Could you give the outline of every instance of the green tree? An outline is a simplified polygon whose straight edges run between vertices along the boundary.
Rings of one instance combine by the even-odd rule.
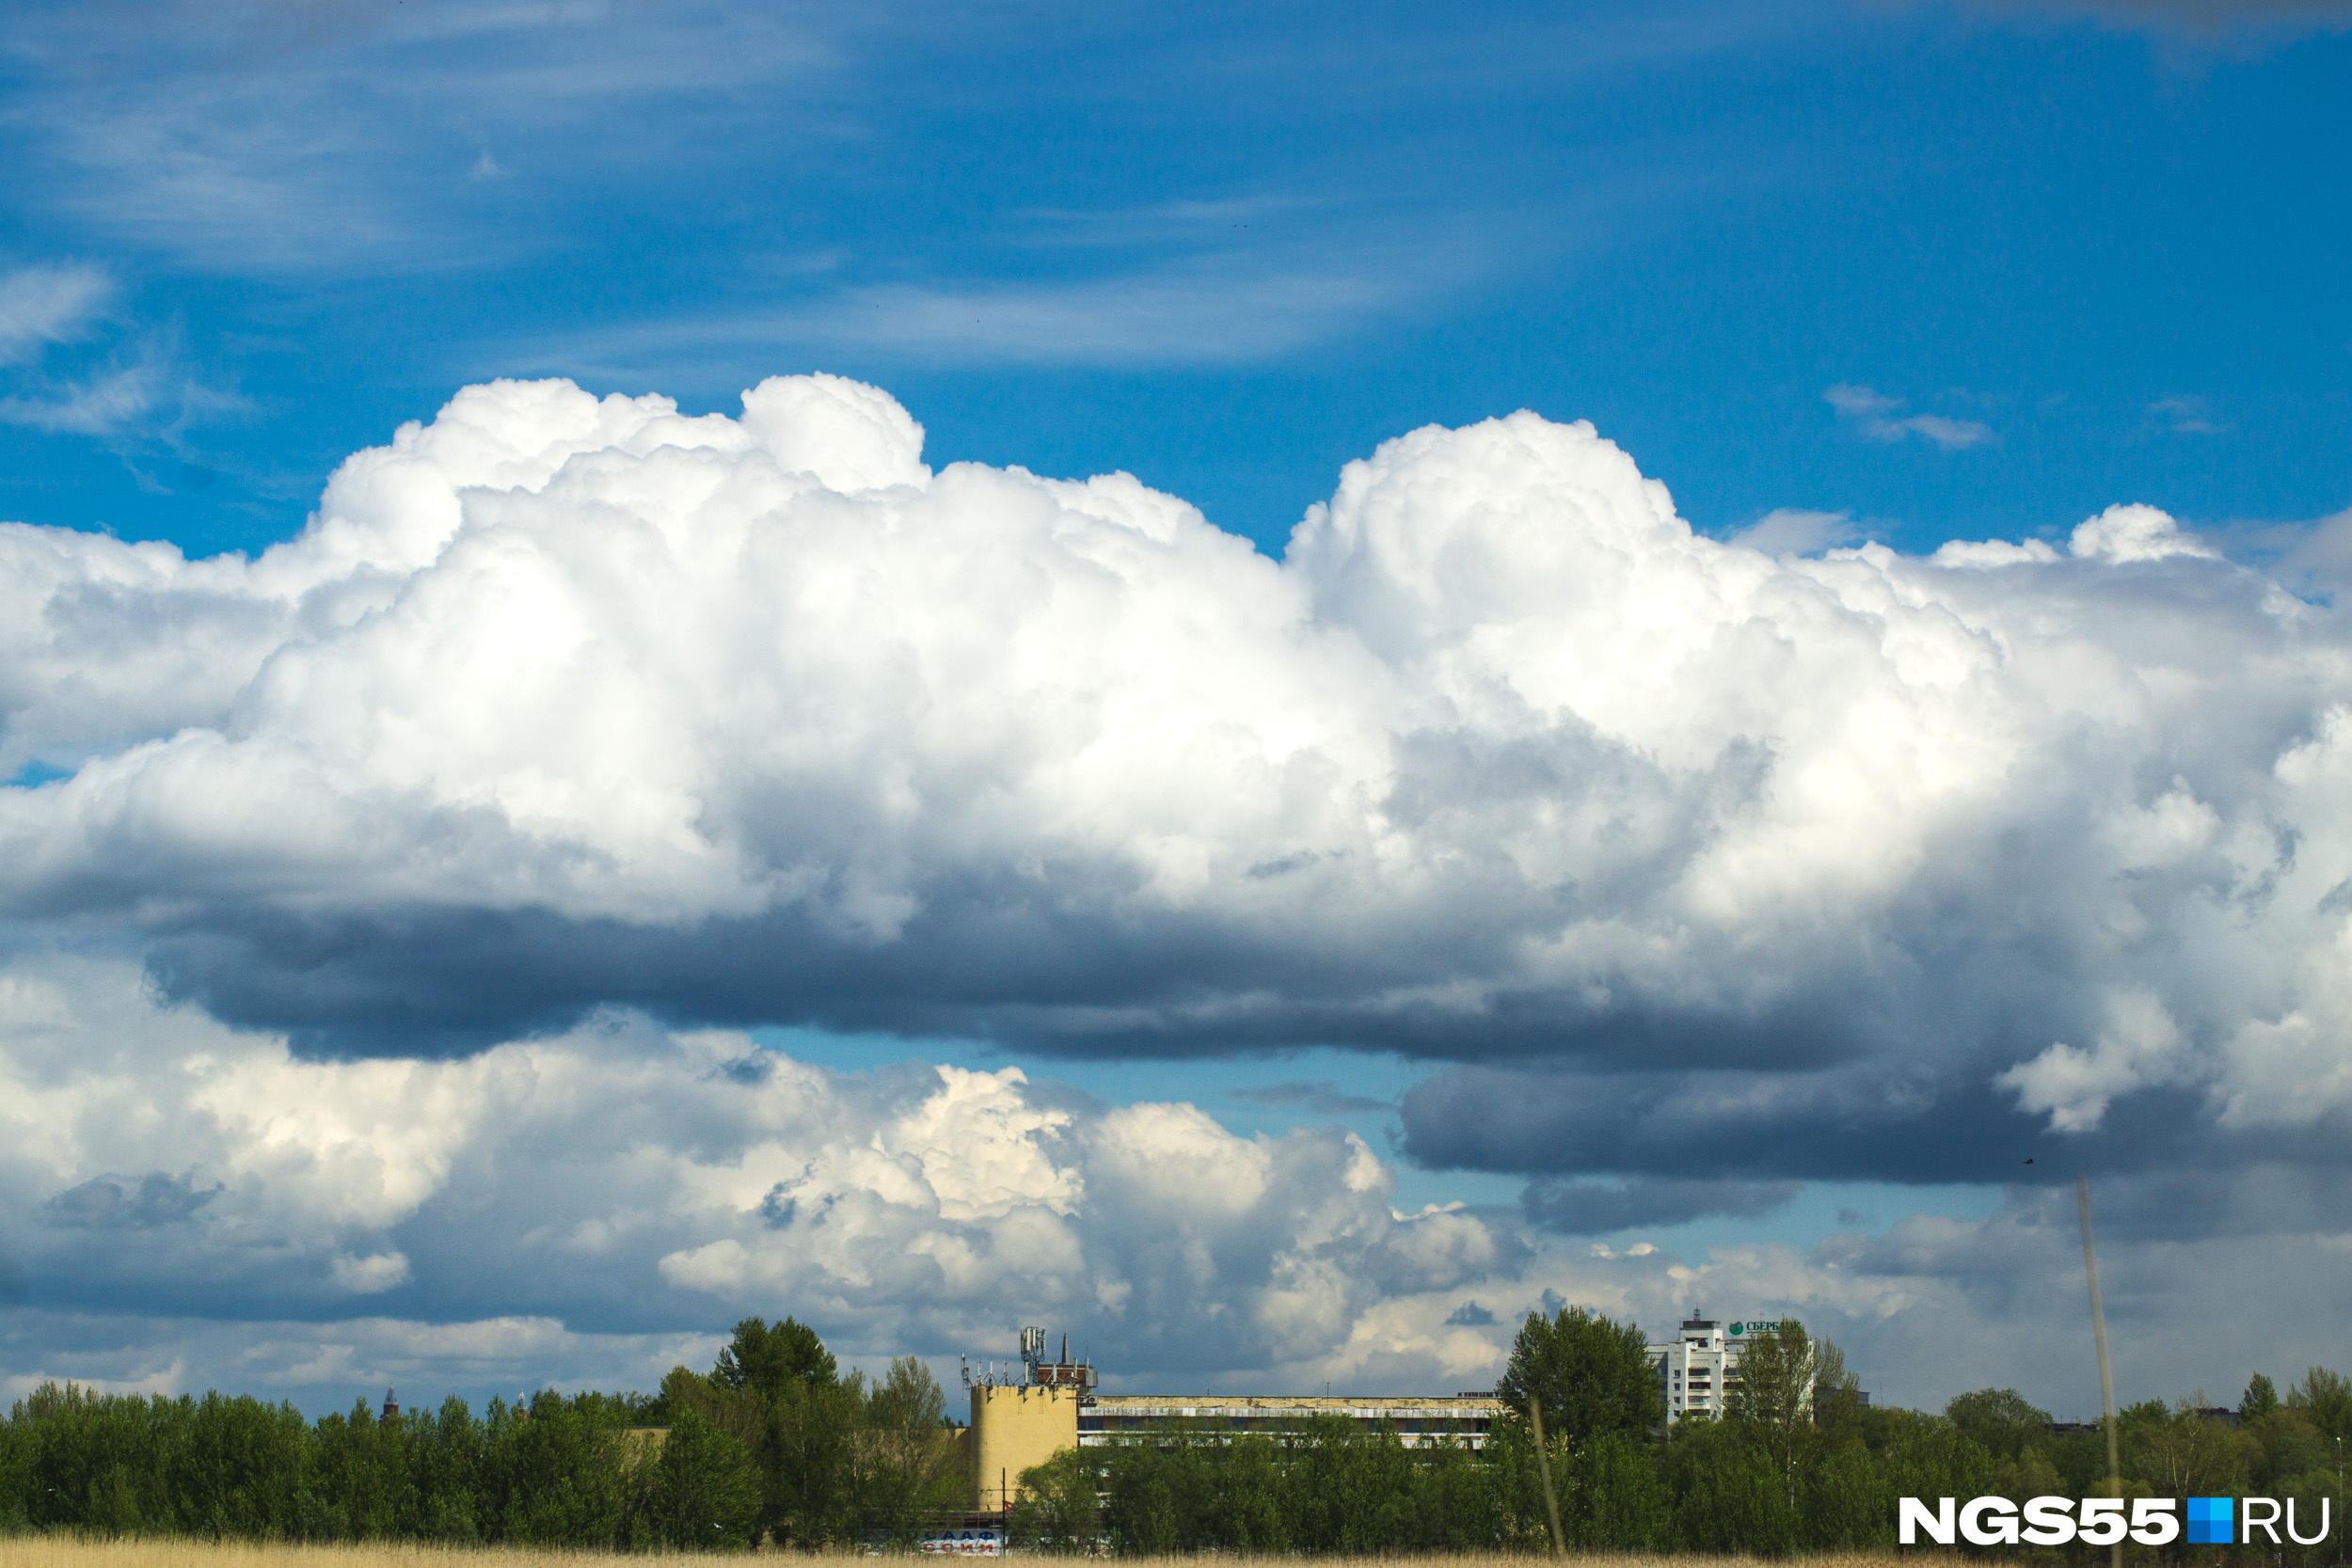
[[[1367,1433],[1354,1420],[1338,1417],[1317,1417],[1292,1441],[1287,1457],[1285,1527],[1293,1550],[1324,1553],[1364,1553],[1376,1551],[1406,1534],[1410,1508],[1410,1464],[1393,1433]]]
[[[2124,1425],[2122,1435],[2125,1479],[2145,1483],[2155,1496],[2233,1495],[2244,1490],[2251,1455],[2260,1449],[2254,1436],[2203,1417],[2204,1398],[2202,1391],[2179,1401],[2159,1418],[2139,1416]]]
[[[1090,1555],[1104,1533],[1100,1494],[1103,1480],[1098,1449],[1072,1449],[1057,1454],[1046,1463],[1023,1471],[1019,1479],[1023,1494],[1013,1507],[1009,1531],[1012,1544],[1025,1550],[1063,1555]]]
[[[1519,1330],[1497,1394],[1507,1405],[1523,1416],[1539,1400],[1546,1436],[1574,1449],[1607,1433],[1648,1438],[1663,1431],[1664,1397],[1640,1328],[1577,1307],[1565,1307],[1550,1317],[1531,1311]]]
[[[2291,1386],[2285,1403],[2300,1413],[2323,1434],[2332,1439],[2352,1439],[2352,1380],[2328,1369],[2314,1367],[2309,1370],[2304,1379]]]
[[[763,1490],[757,1467],[743,1446],[690,1408],[675,1418],[648,1472],[643,1513],[646,1542],[691,1549],[723,1549],[749,1545],[758,1520]]]
[[[2256,1445],[2249,1483],[2254,1491],[2263,1495],[2280,1495],[2290,1481],[2315,1469],[2333,1466],[2335,1445],[2318,1431],[2302,1412],[2281,1405],[2250,1421],[2241,1419],[2240,1428]]]
[[[1111,1450],[1105,1470],[1106,1525],[1114,1551],[1121,1555],[1168,1555],[1184,1549],[1194,1512],[1184,1506],[1188,1473],[1199,1465],[1188,1446],[1147,1440],[1122,1442]]]
[[[493,1474],[490,1498],[500,1537],[510,1544],[611,1547],[626,1541],[628,1503],[623,1438],[616,1413],[600,1408],[592,1395],[570,1401],[549,1389],[533,1398],[528,1409],[494,1424],[487,1456]]]
[[[1566,1485],[1562,1489],[1565,1524],[1571,1547],[1588,1551],[1653,1551],[1666,1549],[1672,1535],[1671,1500],[1663,1488],[1655,1447],[1636,1435],[1613,1432],[1595,1438],[1565,1457]]]
[[[453,1544],[472,1544],[482,1539],[485,1521],[481,1497],[487,1458],[485,1429],[462,1400],[452,1394],[435,1413],[409,1414],[413,1512],[402,1522],[403,1532],[417,1538]]]
[[[771,1526],[782,1538],[804,1544],[837,1539],[850,1523],[852,1481],[851,1449],[866,1404],[863,1377],[853,1373],[851,1379],[824,1383],[810,1379],[788,1383],[769,1408],[769,1449]]]
[[[331,1414],[319,1422],[314,1438],[314,1485],[324,1504],[313,1526],[330,1539],[358,1540],[389,1539],[397,1535],[401,1518],[408,1512],[410,1482],[407,1434],[405,1423],[383,1424],[363,1396],[347,1414]]]
[[[881,1529],[894,1544],[913,1541],[928,1515],[954,1509],[961,1503],[964,1479],[954,1430],[945,1422],[945,1393],[921,1359],[911,1355],[895,1358],[884,1377],[871,1387],[852,1448],[851,1464],[858,1511],[869,1528]]]
[[[2016,1459],[2028,1444],[2046,1438],[2051,1421],[2049,1413],[2034,1406],[2018,1391],[2007,1388],[1987,1388],[1959,1395],[1947,1403],[1945,1415],[1963,1435],[1978,1442],[1997,1458]]]
[[[1728,1420],[1717,1422],[1686,1416],[1677,1425],[1666,1451],[1669,1486],[1675,1497],[1676,1544],[1682,1551],[1783,1555],[1797,1542],[1797,1511],[1774,1457],[1759,1440],[1756,1423]]]
[[[767,1443],[769,1405],[755,1386],[731,1386],[679,1365],[663,1378],[660,1401],[671,1426],[690,1411],[708,1424],[724,1433],[758,1459]]]
[[[1491,1551],[1506,1544],[1514,1533],[1507,1493],[1508,1472],[1502,1465],[1486,1463],[1462,1444],[1448,1441],[1414,1451],[1414,1496],[1408,1515],[1417,1527],[1414,1546],[1427,1552]]]
[[[2280,1403],[2272,1380],[2265,1374],[2257,1371],[2251,1377],[2242,1397],[2238,1412],[2241,1423],[2250,1423],[2269,1415],[2278,1408]]]
[[[0,1534],[13,1533],[30,1528],[30,1493],[32,1470],[32,1433],[20,1417],[24,1406],[20,1401],[11,1418],[0,1422]]]
[[[809,1546],[836,1539],[856,1526],[858,1474],[852,1445],[866,1418],[868,1391],[861,1373],[842,1378],[835,1359],[813,1329],[788,1317],[772,1323],[755,1316],[740,1321],[707,1377],[680,1367],[671,1370],[654,1405],[668,1420],[688,1408],[728,1433],[752,1454],[764,1478],[761,1527],[780,1540]]]
[[[2315,1530],[2325,1510],[2330,1528],[2327,1541],[2310,1547],[2286,1547],[2285,1562],[2304,1568],[2317,1568],[2321,1564],[2342,1564],[2346,1540],[2352,1538],[2352,1526],[2346,1519],[2347,1496],[2341,1472],[2335,1468],[2331,1452],[2330,1463],[2288,1479],[2273,1487],[2272,1495],[2293,1501],[2296,1528],[2308,1536]]]
[[[1289,1518],[1285,1506],[1286,1457],[1275,1442],[1262,1433],[1241,1437],[1219,1450],[1224,1460],[1216,1518],[1220,1528],[1218,1545],[1239,1552],[1264,1554],[1285,1553],[1290,1549]]]
[[[1895,1496],[1886,1488],[1883,1469],[1861,1441],[1842,1443],[1808,1467],[1801,1481],[1798,1504],[1801,1544],[1813,1551],[1863,1551],[1886,1548],[1894,1544]]]
[[[736,1323],[732,1341],[720,1354],[710,1377],[714,1385],[730,1389],[754,1388],[772,1402],[790,1383],[809,1383],[829,1386],[837,1382],[837,1362],[813,1329],[787,1316],[771,1326],[759,1317],[751,1317]]]
[[[170,1406],[171,1439],[160,1455],[167,1513],[157,1523],[181,1532],[219,1539],[286,1535],[295,1528],[297,1499],[309,1461],[310,1424],[292,1406],[270,1407],[248,1396],[230,1398],[208,1391],[200,1401],[184,1396]]]
[[[1829,1341],[1810,1338],[1800,1321],[1790,1318],[1746,1338],[1724,1408],[1729,1422],[1747,1429],[1780,1474],[1789,1508],[1796,1507],[1799,1461],[1811,1440],[1817,1388],[1848,1389],[1851,1382],[1839,1349]]]

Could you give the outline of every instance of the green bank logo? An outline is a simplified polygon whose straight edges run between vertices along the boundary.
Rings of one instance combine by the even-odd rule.
[[[1932,1510],[1919,1497],[1899,1498],[1899,1544],[1915,1545],[1921,1533],[1932,1544],[1948,1546],[1963,1541],[1973,1545],[2113,1545],[2127,1538],[2143,1545],[2164,1545],[2183,1539],[2181,1498],[2138,1498],[2130,1500],[2128,1516],[2124,1499],[2095,1497],[2080,1500],[2046,1495],[2019,1505],[2008,1498],[1982,1496],[1961,1505],[1952,1497],[1936,1499]],[[2268,1545],[2313,1545],[2328,1540],[2331,1529],[2330,1498],[2321,1497],[2317,1533],[2307,1537],[2296,1528],[2296,1499],[2252,1498],[2194,1497],[2186,1499],[2187,1544],[2254,1544],[2259,1530]],[[2243,1533],[2232,1531],[2233,1514]]]

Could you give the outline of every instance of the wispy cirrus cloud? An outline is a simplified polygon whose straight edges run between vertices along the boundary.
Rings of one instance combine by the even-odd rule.
[[[2209,435],[2217,433],[2221,427],[2215,421],[2207,399],[2192,396],[2171,396],[2150,403],[2147,410],[2149,417],[2169,435]]]
[[[80,373],[36,373],[21,378],[18,388],[0,398],[0,422],[56,434],[108,439],[155,440],[173,446],[190,423],[241,412],[250,405],[241,394],[214,386],[181,355],[175,333],[157,332],[123,345]]]
[[[1933,414],[1903,415],[1904,400],[1886,396],[1865,385],[1838,384],[1826,388],[1821,397],[1843,418],[1852,422],[1867,438],[1891,444],[1916,436],[1946,451],[1963,450],[1989,443],[1995,438],[1992,428],[1980,422]]]
[[[105,8],[37,8],[19,19],[11,40],[26,70],[14,114],[32,152],[20,171],[20,194],[106,235],[165,249],[198,265],[250,275],[411,269],[509,257],[550,237],[548,225],[488,224],[452,202],[451,190],[505,172],[484,137],[568,135],[574,154],[564,163],[689,162],[707,154],[709,116],[749,121],[795,112],[774,87],[827,67],[841,24],[822,17],[687,4],[649,25],[625,7],[465,6],[423,0],[378,14],[236,0],[221,8],[163,8],[127,28]],[[696,104],[699,112],[655,115],[613,111],[669,100]],[[761,109],[730,95],[757,85],[768,90]]]
[[[37,356],[50,345],[69,341],[83,334],[105,307],[113,293],[112,279],[105,270],[82,263],[24,266],[0,276],[0,364],[15,363]]]
[[[1404,311],[1477,271],[1477,261],[1460,245],[1436,245],[1417,250],[1334,255],[1306,245],[1243,246],[1187,225],[1197,254],[1182,261],[1048,279],[903,281],[835,289],[770,309],[740,309],[585,331],[517,346],[520,357],[550,371],[629,370],[735,356],[771,364],[778,352],[841,353],[910,363],[1112,366],[1237,364],[1278,358],[1342,336],[1372,320]],[[1136,234],[1083,242],[1144,248]]]
[[[1308,346],[1397,301],[1404,292],[1395,281],[1368,273],[1297,273],[1242,277],[1205,273],[1173,273],[1053,284],[950,286],[888,285],[852,291],[811,309],[771,319],[765,329],[778,341],[872,351],[918,359],[1048,364],[1216,363],[1262,359]]]
[[[2120,28],[2147,30],[2203,41],[2274,41],[2312,34],[2352,30],[2352,4],[2344,0],[1979,0],[1979,8],[1999,13],[2026,12],[2091,17]]]
[[[76,261],[23,266],[0,277],[0,424],[116,443],[159,441],[170,447],[189,423],[243,409],[244,398],[217,387],[186,361],[175,328],[144,329],[118,305],[118,281],[109,270]]]

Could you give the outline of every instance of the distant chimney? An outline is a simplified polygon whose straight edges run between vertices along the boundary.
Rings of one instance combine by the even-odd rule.
[[[400,1418],[401,1408],[396,1401],[393,1389],[388,1386],[387,1393],[379,1416],[379,1425],[390,1425]]]

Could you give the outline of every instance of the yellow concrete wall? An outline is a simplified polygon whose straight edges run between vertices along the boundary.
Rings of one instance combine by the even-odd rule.
[[[1005,1509],[1024,1495],[1019,1481],[1023,1470],[1051,1459],[1056,1453],[1077,1447],[1077,1419],[1081,1391],[1073,1387],[993,1386],[975,1385],[971,1390],[972,1506],[975,1511]]]

